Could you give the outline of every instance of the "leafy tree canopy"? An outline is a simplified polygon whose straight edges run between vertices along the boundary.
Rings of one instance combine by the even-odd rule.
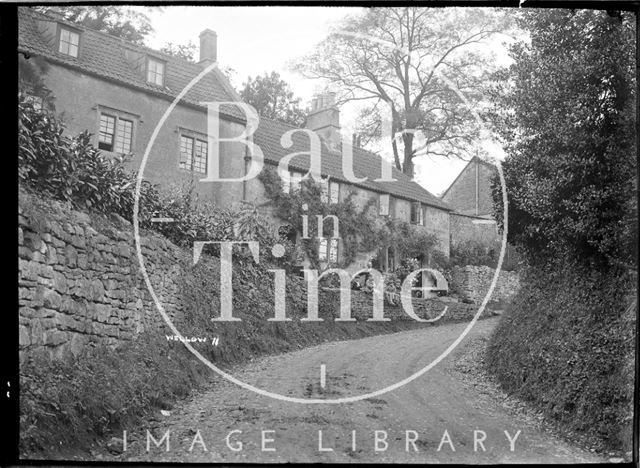
[[[191,40],[186,44],[174,44],[168,41],[160,50],[161,52],[177,57],[193,62],[195,61],[196,46]]]
[[[493,113],[494,122],[503,140],[507,154],[503,167],[509,203],[508,240],[525,250],[531,263],[545,262],[550,258],[573,259],[602,267],[617,263],[634,262],[637,239],[637,217],[634,114],[635,100],[634,18],[632,14],[609,14],[603,11],[550,9],[519,12],[519,25],[530,32],[530,42],[523,41],[513,45],[510,53],[515,61],[510,68],[497,74],[498,83],[492,93],[495,106]],[[502,222],[502,194],[499,182],[494,179],[493,190],[497,219]]]
[[[243,88],[240,93],[241,98],[256,109],[261,116],[285,122],[298,127],[303,126],[305,122],[305,112],[299,107],[300,99],[295,98],[288,83],[282,79],[279,74],[274,72],[253,78],[248,77],[247,81],[243,84]]]
[[[396,167],[412,177],[414,173],[414,158],[421,155],[434,154],[446,156],[459,155],[472,143],[477,134],[475,123],[466,101],[473,103],[480,99],[478,91],[485,75],[493,64],[482,43],[505,27],[504,18],[495,10],[478,9],[396,7],[368,9],[361,15],[348,18],[309,55],[294,64],[306,77],[323,80],[338,93],[338,103],[360,100],[367,105],[361,116],[364,120],[361,130],[370,136],[379,137],[382,118],[390,121],[393,136],[401,135],[399,143],[392,139],[392,146]]]
[[[108,33],[143,46],[145,38],[154,30],[147,15],[138,10],[126,6],[104,5],[68,5],[70,6],[38,7],[41,12],[53,12],[63,16],[66,20],[78,23],[87,27]]]

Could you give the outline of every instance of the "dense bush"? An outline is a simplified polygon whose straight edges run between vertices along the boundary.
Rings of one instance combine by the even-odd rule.
[[[126,156],[108,158],[92,145],[90,133],[85,132],[71,138],[63,134],[64,126],[53,112],[46,109],[38,109],[21,94],[18,105],[18,174],[20,183],[35,189],[41,194],[57,199],[70,202],[79,209],[88,209],[107,214],[115,213],[131,221],[133,211],[136,175],[126,169]],[[141,218],[148,219],[148,214],[158,205],[158,193],[154,186],[143,180],[140,196]]]
[[[637,196],[635,132],[635,19],[633,14],[609,11],[552,9],[518,12],[518,25],[529,33],[530,40],[516,43],[510,48],[514,63],[495,77],[498,84],[493,93],[495,108],[494,121],[508,152],[502,166],[508,190],[509,214],[508,238],[524,255],[529,266],[521,288],[491,338],[487,362],[503,388],[535,404],[564,427],[597,437],[603,447],[630,450],[636,305],[629,304],[636,294],[637,254]],[[494,179],[493,190],[496,218],[502,223],[502,197],[499,183]]]
[[[127,162],[131,155],[106,155],[92,145],[91,136],[87,131],[75,136],[63,135],[64,125],[54,111],[47,108],[39,109],[22,93],[19,98],[18,173],[20,183],[44,196],[69,202],[76,208],[106,214],[117,214],[132,222],[137,174],[129,169]],[[192,246],[194,240],[229,240],[234,238],[234,225],[237,215],[229,210],[220,209],[211,203],[199,200],[192,185],[166,187],[162,192],[154,185],[143,179],[141,186],[138,218],[141,227],[158,231],[179,246]],[[175,219],[173,223],[150,223],[151,217],[159,215]]]
[[[68,451],[77,453],[78,446],[87,449],[92,443],[94,437],[102,437],[112,433],[121,438],[121,429],[126,429],[140,422],[152,408],[169,409],[176,399],[188,395],[200,383],[204,382],[208,374],[203,366],[199,365],[183,346],[169,343],[159,334],[146,334],[144,339],[124,345],[115,350],[105,347],[87,348],[83,353],[72,360],[64,361],[38,357],[22,365],[20,371],[20,454],[28,457],[43,453],[49,457],[70,455]]]
[[[521,289],[501,320],[491,339],[487,354],[488,367],[494,373],[504,389],[541,408],[552,418],[563,423],[569,429],[592,435],[604,442],[606,447],[630,450],[633,409],[633,390],[636,304],[635,299],[635,286],[637,279],[624,272],[605,274],[577,266],[565,266],[561,264],[545,268],[528,270]]]
[[[550,9],[519,12],[518,25],[530,34],[531,40],[515,43],[509,51],[515,63],[495,76],[498,86],[491,92],[495,107],[494,122],[508,153],[502,165],[508,191],[509,213],[508,237],[510,242],[526,252],[530,264],[561,256],[598,267],[614,264],[635,262],[637,233],[637,197],[635,133],[635,19],[634,14],[587,10]],[[496,217],[501,223],[503,210],[501,187],[496,177],[492,186]]]
[[[236,214],[230,210],[217,208],[212,202],[200,200],[192,184],[186,183],[182,185],[172,185],[167,187],[159,193],[153,203],[156,209],[156,214],[173,219],[172,223],[154,223],[149,226],[166,237],[178,246],[191,248],[195,240],[234,240],[234,224],[236,220]],[[143,200],[139,203],[142,207]]]

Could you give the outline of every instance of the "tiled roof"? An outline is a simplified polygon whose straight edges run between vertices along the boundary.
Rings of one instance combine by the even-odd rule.
[[[378,155],[359,148],[353,148],[353,157],[354,175],[359,178],[366,176],[368,179],[362,183],[354,184],[344,177],[342,169],[342,154],[330,150],[326,145],[322,143],[321,162],[321,174],[358,186],[381,193],[388,193],[396,197],[420,202],[450,211],[451,207],[415,182],[405,174],[393,167],[393,177],[396,182],[373,182],[381,176],[381,167],[382,159]],[[260,117],[259,127],[254,134],[254,142],[262,149],[266,162],[278,163],[282,157],[292,153],[309,151],[309,138],[302,132],[295,133],[292,138],[294,144],[289,148],[284,148],[280,143],[281,136],[288,131],[297,128],[281,122]],[[293,159],[290,164],[291,168],[307,171],[310,163],[308,155],[301,155]]]
[[[142,46],[136,45],[117,37],[70,22],[42,14],[29,7],[19,7],[18,12],[18,51],[46,57],[48,60],[149,92],[175,98],[193,78],[203,70],[200,65]],[[452,210],[447,204],[410,179],[407,175],[393,168],[394,182],[374,182],[381,174],[381,158],[376,154],[354,147],[354,173],[356,177],[368,177],[366,181],[355,185],[381,193],[389,193],[400,198],[416,201],[447,210]],[[292,148],[283,148],[280,142],[281,135],[297,127],[261,117],[259,126],[254,135],[254,140],[262,148],[266,161],[276,163],[288,153],[309,151],[309,138],[301,133],[294,134]],[[196,105],[203,101],[239,101],[239,97],[220,72],[206,74],[185,96],[182,101]],[[38,27],[38,21],[58,22],[82,31],[79,57],[75,58],[58,52],[56,47],[46,39]],[[147,83],[145,77],[127,57],[128,52],[151,56],[165,61],[165,85],[161,87]],[[341,154],[329,150],[323,143],[322,148],[322,173],[351,184],[343,175]],[[243,120],[246,116],[235,106],[222,106],[221,113]],[[294,159],[290,167],[306,171],[309,167],[309,156],[302,156]]]
[[[473,162],[477,162],[486,166],[492,169],[496,169],[496,166],[490,162],[482,159],[477,156],[473,156],[458,174],[454,180],[444,192],[443,191],[439,198],[444,198],[452,187],[456,184],[462,175],[466,170]]]
[[[18,7],[18,51],[43,56],[52,61],[149,92],[159,94],[171,99],[175,98],[195,76],[204,69],[201,65],[145,47],[136,45],[117,37],[70,22],[42,14],[29,7]],[[220,72],[214,70],[203,77],[185,96],[182,101],[196,105],[204,101],[215,101],[219,102],[240,100]],[[75,58],[58,52],[54,44],[47,40],[38,26],[38,21],[56,22],[81,30],[79,58]],[[131,62],[131,55],[140,57],[151,56],[166,62],[164,86],[158,86],[147,83],[143,71],[136,69],[135,63]],[[245,120],[243,112],[235,106],[223,106],[220,112],[238,119]]]

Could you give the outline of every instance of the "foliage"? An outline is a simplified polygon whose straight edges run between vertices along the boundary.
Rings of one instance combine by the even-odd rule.
[[[26,56],[20,53],[18,56],[18,82],[20,94],[28,94],[42,99],[48,109],[54,109],[54,98],[51,92],[45,83],[43,77],[49,71],[49,65],[43,57],[31,56]]]
[[[527,271],[522,286],[492,335],[487,353],[487,364],[504,389],[544,410],[547,415],[563,424],[567,429],[595,436],[606,449],[631,450],[631,429],[633,413],[633,391],[635,327],[637,308],[635,286],[637,278],[622,270],[605,273],[576,264],[566,265],[560,261],[544,268],[532,268]]]
[[[127,219],[131,220],[133,209],[136,178],[134,174],[127,171],[125,164],[127,158],[123,156],[107,158],[91,144],[91,136],[86,132],[71,138],[63,135],[63,126],[52,112],[46,109],[38,110],[24,96],[20,96],[18,108],[19,115],[18,130],[18,174],[20,183],[34,187],[54,198],[70,202],[78,208],[86,208],[105,213],[115,213]],[[148,183],[143,183],[141,189],[141,206],[154,207],[157,194],[155,188]],[[142,210],[140,214],[142,219],[147,219],[148,212]]]
[[[66,20],[122,38],[142,46],[146,38],[153,30],[149,18],[138,9],[125,6],[105,5],[67,5],[69,6],[37,7],[37,9],[45,13],[55,13],[61,15]]]
[[[127,166],[128,156],[116,155],[107,156],[91,144],[91,135],[85,132],[73,137],[68,137],[63,134],[64,127],[55,114],[47,109],[37,109],[22,95],[19,100],[18,165],[18,176],[21,184],[36,190],[45,196],[69,202],[78,209],[94,211],[105,214],[116,214],[132,222],[135,195],[136,173],[129,170]],[[142,180],[139,202],[139,216],[140,226],[158,231],[179,246],[192,246],[195,240],[230,240],[234,238],[233,224],[237,218],[233,212],[219,208],[198,198],[193,185],[171,186],[162,191],[148,181]],[[150,223],[153,216],[173,218],[173,223]]]
[[[330,204],[322,202],[322,186],[310,178],[304,179],[299,190],[289,193],[283,193],[281,179],[274,168],[264,168],[259,177],[265,188],[266,194],[274,203],[276,216],[292,226],[297,233],[303,233],[302,219],[304,214],[308,216],[308,239],[301,239],[300,243],[313,267],[319,269],[318,254],[317,227],[315,221],[317,214],[325,217],[332,215],[337,217],[339,224],[339,235],[342,240],[342,258],[340,263],[343,267],[351,264],[359,253],[374,252],[384,246],[393,245],[401,258],[425,258],[437,251],[437,240],[436,236],[408,223],[388,218],[384,220],[373,213],[378,201],[372,197],[359,209],[353,199],[356,192],[352,191],[343,201]],[[330,218],[325,220],[323,231],[324,238],[333,236],[333,223]]]
[[[508,191],[509,213],[509,241],[522,249],[530,262],[536,264],[558,256],[575,259],[603,268],[620,261],[633,265],[637,251],[637,220],[634,113],[635,99],[634,18],[632,14],[610,15],[603,11],[550,9],[520,12],[518,23],[531,34],[531,43],[519,42],[510,49],[515,63],[495,76],[498,83],[492,93],[495,104],[493,120],[505,144],[507,156],[502,165]],[[492,183],[496,219],[502,223],[502,201],[499,181]]]
[[[484,243],[473,240],[468,240],[451,246],[450,256],[452,264],[457,266],[476,265],[476,266],[485,265],[495,269],[497,262],[500,250],[500,244],[496,242],[495,248],[488,248]]]
[[[253,106],[261,116],[291,124],[297,127],[302,127],[305,122],[305,113],[299,106],[300,99],[294,97],[288,83],[281,79],[280,75],[275,71],[270,74],[265,73],[264,76],[258,76],[254,78],[249,77],[243,85],[240,95],[243,101]]]
[[[349,17],[310,54],[296,63],[296,70],[301,70],[306,77],[324,80],[340,94],[338,102],[365,101],[369,104],[363,112],[371,118],[360,129],[369,132],[369,137],[379,134],[382,122],[375,122],[376,117],[384,116],[390,122],[393,136],[402,133],[403,156],[401,161],[395,138],[391,141],[396,167],[413,178],[414,172],[414,158],[420,155],[456,155],[468,148],[477,132],[475,122],[469,108],[441,76],[441,71],[471,103],[479,100],[478,92],[484,75],[491,67],[493,61],[481,50],[480,43],[505,27],[500,13],[479,9],[469,9],[405,7],[367,8],[362,15]]]
[[[181,185],[172,185],[159,193],[156,205],[156,214],[173,219],[172,223],[157,223],[154,229],[164,235],[176,245],[191,248],[194,241],[225,240],[234,240],[234,234],[233,226],[235,219],[235,213],[230,210],[217,208],[213,203],[199,199],[193,184],[187,183]]]
[[[160,50],[161,52],[180,58],[193,62],[195,61],[196,46],[191,40],[186,44],[174,44],[170,42],[165,43]]]
[[[94,437],[100,437],[140,423],[153,408],[169,409],[175,399],[187,396],[197,385],[205,382],[207,374],[204,368],[196,362],[185,348],[168,346],[164,336],[154,333],[142,337],[134,343],[127,344],[116,350],[103,346],[88,349],[74,359],[54,361],[44,357],[38,357],[20,366],[20,450],[23,455],[41,452],[52,454],[59,450],[78,446],[87,448],[92,445]]]

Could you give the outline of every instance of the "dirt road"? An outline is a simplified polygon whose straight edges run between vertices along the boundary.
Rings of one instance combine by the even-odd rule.
[[[505,409],[495,400],[462,383],[451,370],[457,353],[464,352],[464,345],[475,336],[487,336],[496,323],[497,317],[479,322],[453,354],[424,375],[402,388],[369,400],[337,405],[304,405],[284,402],[261,396],[219,379],[213,389],[196,395],[138,431],[127,431],[127,450],[117,459],[131,461],[222,462],[371,462],[434,463],[598,462],[602,459],[542,433]],[[426,365],[456,339],[466,324],[452,324],[352,341],[328,343],[288,354],[264,358],[238,369],[234,374],[245,381],[274,392],[299,397],[330,398],[360,394],[381,388],[404,378]],[[324,390],[320,384],[320,368],[323,363],[326,367],[326,382]],[[158,441],[169,431],[167,439],[157,448],[147,434],[147,430]]]

